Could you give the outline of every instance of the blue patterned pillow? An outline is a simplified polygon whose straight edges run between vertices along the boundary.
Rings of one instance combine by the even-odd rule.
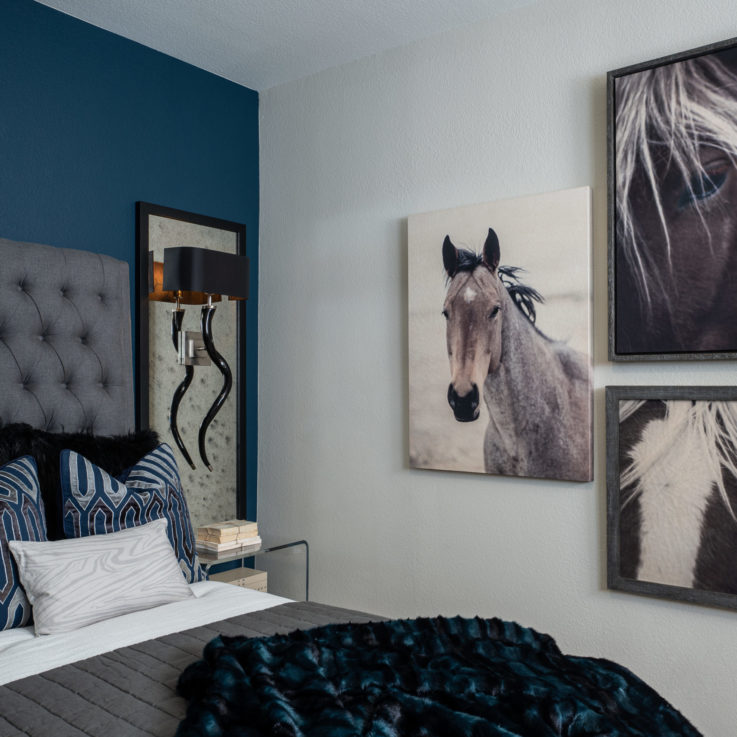
[[[24,626],[31,620],[31,606],[21,586],[16,563],[10,553],[8,542],[13,540],[30,541],[47,541],[43,503],[41,498],[36,461],[30,456],[24,456],[0,467],[0,630]]]
[[[171,449],[167,444],[162,444],[146,455],[117,479],[74,451],[63,450],[60,455],[63,522],[65,538],[76,538],[119,531],[158,519],[165,519],[169,522],[167,533],[184,575],[188,583],[206,580],[207,576],[201,568],[196,551],[196,542],[186,501],[181,486],[177,465]]]

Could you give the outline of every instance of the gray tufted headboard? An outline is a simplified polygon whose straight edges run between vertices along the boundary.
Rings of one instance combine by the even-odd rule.
[[[16,242],[0,238],[0,424],[24,422],[34,427],[55,432],[89,431],[97,435],[112,435],[133,431],[134,423],[130,314],[129,268],[127,263],[100,254],[36,244]]]

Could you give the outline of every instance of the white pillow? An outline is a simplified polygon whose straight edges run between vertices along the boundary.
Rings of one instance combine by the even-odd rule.
[[[194,596],[183,577],[176,556],[167,537],[167,520],[161,519],[140,526],[108,534],[48,542],[32,542],[10,541],[9,546],[18,566],[21,583],[33,608],[33,616],[36,635],[69,631],[109,618]]]

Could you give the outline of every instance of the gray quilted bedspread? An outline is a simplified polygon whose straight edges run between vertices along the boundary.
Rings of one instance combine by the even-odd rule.
[[[219,634],[255,637],[282,633],[332,623],[377,621],[382,618],[310,602],[295,602],[251,613],[130,646],[0,686],[0,737],[27,735],[40,737],[171,737],[185,714],[186,702],[176,694],[177,680],[183,669],[201,656],[204,645]]]

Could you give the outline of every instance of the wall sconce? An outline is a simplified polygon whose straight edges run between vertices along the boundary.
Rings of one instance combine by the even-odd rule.
[[[177,411],[182,398],[192,382],[195,364],[201,365],[199,355],[202,347],[223,376],[223,386],[199,427],[198,442],[200,456],[208,470],[213,470],[206,453],[205,442],[208,427],[225,402],[232,388],[232,374],[227,362],[215,347],[212,334],[212,322],[216,308],[215,303],[225,296],[231,299],[248,299],[249,261],[247,257],[204,248],[188,247],[165,248],[159,301],[175,301],[177,306],[172,312],[172,339],[181,361],[185,366],[185,378],[175,391],[170,415],[170,427],[176,443],[185,458],[194,469],[194,465],[182,441],[176,425]],[[184,311],[179,304],[202,304],[201,317],[201,333],[203,345],[198,345],[197,337],[182,329]],[[155,299],[157,284],[154,288],[150,298]],[[153,274],[156,283],[155,266],[148,272]],[[174,299],[167,299],[165,295],[173,295]]]
[[[186,344],[189,331],[182,331],[183,320],[185,311],[180,305],[202,305],[208,303],[208,296],[203,292],[179,290],[163,290],[163,277],[164,267],[163,262],[154,262],[153,252],[149,250],[149,301],[176,303],[172,311],[171,336],[174,347],[179,357],[178,363],[185,365],[185,377],[175,390],[172,399],[169,417],[170,430],[177,446],[191,468],[195,470],[195,465],[180,435],[177,422],[178,412],[181,401],[193,381],[195,365],[210,365],[210,358],[201,354],[205,350],[203,342],[202,351],[192,351],[189,360],[182,360],[182,344]],[[216,295],[212,301],[220,301],[220,296]],[[191,339],[199,346],[194,335]]]

